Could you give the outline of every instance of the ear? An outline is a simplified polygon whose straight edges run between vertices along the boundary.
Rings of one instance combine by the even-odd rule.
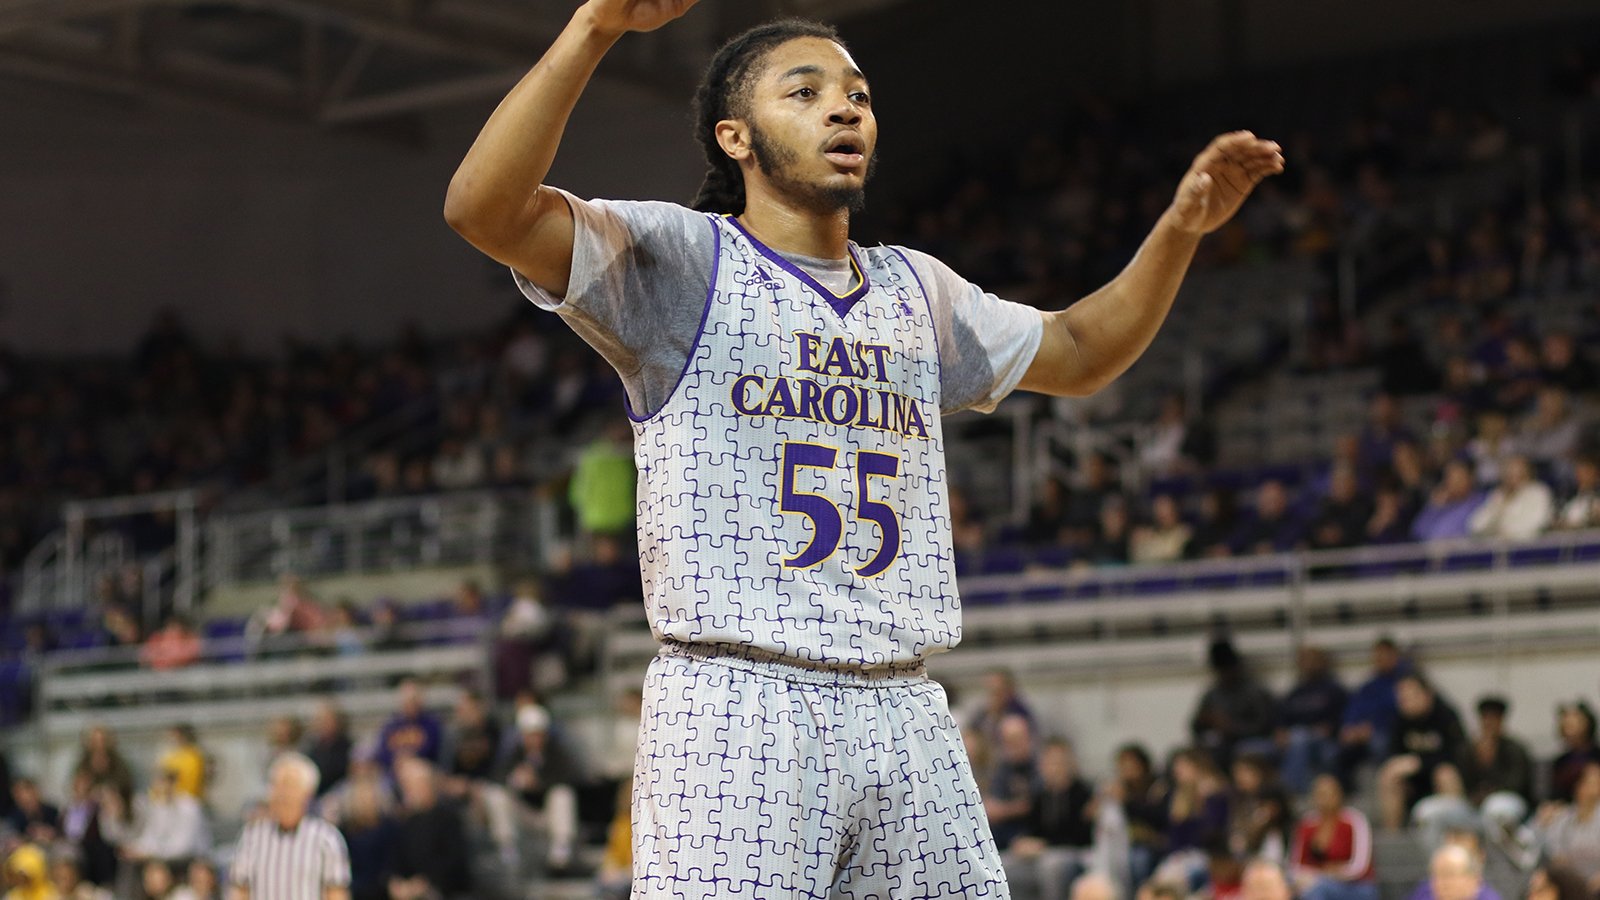
[[[751,158],[753,152],[752,148],[750,130],[747,124],[741,119],[726,119],[718,122],[715,127],[715,136],[718,144],[727,155],[734,160],[741,163]]]

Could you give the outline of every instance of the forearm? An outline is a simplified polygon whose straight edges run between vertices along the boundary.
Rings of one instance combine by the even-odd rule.
[[[451,180],[446,201],[446,218],[458,229],[513,220],[530,208],[550,168],[569,117],[599,63],[621,34],[600,30],[587,6],[581,7],[544,56],[510,92],[487,121]]]
[[[1169,312],[1201,237],[1174,227],[1169,213],[1161,218],[1127,266],[1108,284],[1062,311],[1045,315],[1046,339],[1069,349],[1061,364],[1030,374],[1024,386],[1055,395],[1087,395],[1104,387],[1129,368],[1148,347]]]

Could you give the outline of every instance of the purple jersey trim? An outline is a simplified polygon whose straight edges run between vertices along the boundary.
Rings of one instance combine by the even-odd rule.
[[[888,250],[897,256],[910,273],[922,296],[930,317],[930,326],[934,335],[936,352],[935,357],[936,362],[940,367],[940,378],[939,383],[942,403],[942,345],[939,341],[939,328],[931,297],[917,271],[904,252],[898,247],[884,245],[884,249]]]
[[[710,310],[715,299],[720,263],[720,253],[721,233],[716,221],[716,216],[707,214],[706,219],[713,232],[712,268],[701,318],[689,347],[683,367],[672,389],[662,400],[657,408],[643,416],[637,415],[625,390],[623,399],[627,416],[632,422],[639,423],[647,421],[665,409],[683,382],[697,354]]]
[[[866,267],[861,264],[853,245],[846,245],[852,262],[862,281],[855,289],[844,295],[838,295],[816,281],[813,277],[752,235],[736,218],[730,215],[725,217],[765,257],[799,280],[826,301],[842,320],[868,292],[870,288]]]

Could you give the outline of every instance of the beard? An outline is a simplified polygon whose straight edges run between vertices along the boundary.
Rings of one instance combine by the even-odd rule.
[[[871,180],[876,170],[878,159],[875,149],[868,162],[865,174],[859,184],[835,185],[822,185],[805,181],[796,173],[801,155],[793,148],[772,140],[751,120],[751,150],[758,167],[774,186],[799,200],[805,205],[819,212],[831,213],[843,210],[853,213],[861,213],[865,208],[865,184]]]

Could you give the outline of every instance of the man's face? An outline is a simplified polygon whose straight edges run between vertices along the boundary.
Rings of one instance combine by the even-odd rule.
[[[1435,858],[1430,865],[1430,876],[1436,900],[1472,900],[1477,896],[1481,883],[1481,878],[1472,871],[1468,864],[1452,855],[1441,858]]]
[[[304,816],[313,792],[298,773],[289,766],[279,766],[272,772],[268,795],[268,808],[273,819],[287,828]]]
[[[749,130],[749,147],[759,173],[751,176],[765,179],[776,191],[820,212],[862,208],[865,188],[875,161],[877,127],[865,78],[847,52],[829,39],[805,37],[791,40],[767,52],[747,87],[745,123]]]

